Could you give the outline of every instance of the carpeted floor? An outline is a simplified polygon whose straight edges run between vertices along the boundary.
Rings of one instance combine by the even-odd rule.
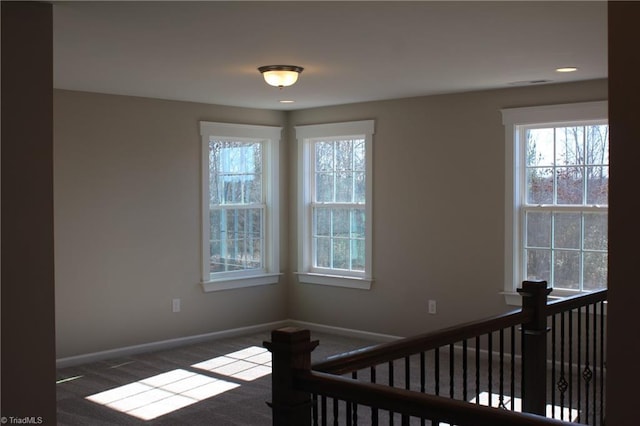
[[[270,408],[265,403],[270,400],[271,377],[269,373],[268,353],[264,353],[263,342],[270,339],[269,331],[245,336],[218,340],[169,350],[92,363],[57,370],[57,407],[58,425],[169,425],[258,426],[271,424]],[[311,338],[320,340],[320,344],[312,354],[312,361],[321,360],[328,356],[371,345],[377,342],[313,332]],[[153,404],[161,399],[164,404]]]

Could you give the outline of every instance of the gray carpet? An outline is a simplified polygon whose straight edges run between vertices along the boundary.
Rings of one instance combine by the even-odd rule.
[[[252,381],[242,380],[193,367],[195,364],[253,346],[261,347],[264,340],[270,340],[269,331],[240,337],[219,340],[163,351],[92,363],[57,370],[57,413],[59,425],[172,425],[257,426],[271,424],[271,414],[266,402],[270,400],[271,375],[267,375]],[[149,420],[144,420],[87,399],[87,397],[109,390],[133,383],[179,369],[183,374],[197,374],[201,380],[219,379],[238,387]],[[328,356],[371,345],[377,342],[320,333],[312,333],[312,339],[320,339],[320,344],[312,354],[312,361],[322,360]]]

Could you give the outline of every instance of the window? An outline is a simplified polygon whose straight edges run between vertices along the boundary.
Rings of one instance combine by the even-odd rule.
[[[607,288],[608,233],[607,229],[609,164],[609,139],[606,101],[544,107],[508,109],[502,111],[507,137],[507,181],[506,276],[505,293],[513,293],[523,280],[545,280],[554,288],[553,295],[561,296]]]
[[[299,282],[367,289],[371,286],[372,218],[371,210],[372,182],[371,178],[373,121],[352,122],[295,127],[299,145],[300,164],[299,249]]]
[[[278,174],[279,144],[281,128],[208,122],[201,122],[202,154],[202,284],[205,291],[210,291],[274,283],[278,281],[279,272],[278,213]]]

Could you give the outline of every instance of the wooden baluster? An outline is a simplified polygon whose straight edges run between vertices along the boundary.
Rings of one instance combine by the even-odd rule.
[[[393,361],[389,361],[388,364],[388,383],[390,387],[394,387],[394,365]],[[390,410],[389,415],[389,425],[392,426],[394,425],[394,412]]]
[[[455,388],[454,384],[455,378],[455,373],[454,368],[455,364],[454,355],[455,357],[454,349],[454,345],[450,343],[449,348],[449,372],[450,390],[449,394],[451,399],[455,398],[454,397],[454,392]]]
[[[593,425],[596,425],[597,417],[597,398],[596,394],[598,377],[597,370],[597,305],[593,303],[593,349],[593,360],[592,364],[593,372],[593,394],[592,405],[593,403],[592,411]]]
[[[511,354],[510,365],[511,369],[510,386],[510,409],[515,412],[515,384],[516,370],[515,366],[516,352],[516,327],[512,325],[510,334],[511,340]]]
[[[488,370],[487,374],[488,382],[489,406],[493,406],[493,376],[492,372],[493,362],[493,341],[492,334],[491,332],[487,334],[488,356]]]
[[[410,365],[410,357],[408,356],[404,358],[405,368],[405,388],[406,390],[410,390],[410,382],[411,378]]]
[[[504,329],[500,329],[499,332],[499,407],[506,409],[504,402]]]
[[[372,426],[378,426],[378,409],[372,405],[371,410]],[[371,366],[370,369],[371,383],[376,383],[376,366]]]
[[[573,354],[573,322],[574,310],[568,312],[568,334],[569,332],[568,341],[568,366],[569,386],[568,390],[569,412],[570,414],[572,412],[573,404],[573,392],[574,380],[572,372]],[[570,421],[574,421],[571,418]]]
[[[440,379],[439,381],[440,373],[440,353],[439,348],[435,348],[434,353],[434,368],[435,390],[435,395],[439,395],[440,393]]]
[[[426,355],[424,351],[420,352],[420,391],[421,393],[425,393],[426,389]],[[421,420],[421,426],[425,426],[426,425],[426,421],[423,417]]]
[[[589,305],[585,305],[585,310],[585,367],[582,373],[583,378],[585,386],[585,422],[589,422],[590,406],[590,386],[593,376],[593,374],[590,363],[590,342],[591,338],[590,325],[590,310]]]
[[[605,391],[604,387],[605,371],[605,347],[604,343],[605,325],[605,314],[604,310],[605,304],[604,302],[600,302],[600,345],[600,373],[601,377],[600,384],[600,424],[604,425],[605,414],[604,399]]]
[[[468,397],[468,358],[467,360],[468,354],[468,342],[466,338],[463,342],[463,352],[462,359],[463,363],[462,367],[463,371],[463,400],[467,401]]]
[[[560,354],[560,381],[558,385],[558,388],[560,392],[560,405],[561,409],[560,418],[561,420],[565,420],[564,412],[565,404],[565,393],[568,388],[568,384],[565,375],[565,313],[563,312],[559,315],[561,315],[561,330],[560,343],[561,347]]]
[[[421,393],[425,393],[426,391],[426,355],[424,351],[420,353],[420,389]]]
[[[577,311],[578,324],[577,327],[577,359],[576,366],[577,388],[577,407],[578,417],[576,421],[579,423],[582,415],[581,402],[582,404],[581,393],[581,369],[582,335],[582,307],[579,307]]]
[[[328,422],[327,405],[327,397],[323,395],[322,395],[321,399],[322,419],[322,426],[327,426]]]
[[[475,370],[476,374],[475,381],[476,389],[475,396],[476,404],[480,404],[480,392],[481,394],[480,385],[480,336],[475,336]]]
[[[358,406],[355,402],[353,403],[352,404],[353,408],[352,415],[352,422],[354,426],[357,426],[358,422]],[[352,379],[357,380],[358,378],[358,373],[359,372],[356,371],[352,372]]]
[[[552,355],[551,366],[551,400],[552,408],[556,406],[556,355],[556,350],[557,328],[556,323],[557,315],[555,314],[551,316],[551,351]],[[551,417],[555,418],[555,407],[551,414]]]
[[[319,416],[318,409],[318,395],[313,393],[312,398],[312,417],[313,421],[312,422],[313,426],[318,426],[318,420]]]
[[[405,388],[406,390],[410,390],[410,382],[411,378],[410,369],[410,358],[411,357],[407,356],[404,358],[405,368]],[[402,426],[409,426],[410,419],[408,415],[403,414],[401,418],[401,422]]]
[[[435,395],[440,395],[440,352],[439,348],[434,348],[434,368],[435,390]],[[436,419],[432,421],[432,425],[439,426],[440,422]]]

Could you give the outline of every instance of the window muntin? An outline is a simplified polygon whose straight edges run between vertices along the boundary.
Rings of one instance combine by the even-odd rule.
[[[278,282],[279,270],[279,219],[278,208],[279,144],[281,128],[275,127],[206,122],[201,122],[202,152],[202,284],[205,291],[210,291],[273,283]]]
[[[221,272],[249,270],[263,270],[264,236],[263,232],[265,211],[262,168],[263,160],[262,141],[250,141],[224,140],[212,137],[209,142],[209,166],[210,192],[209,204],[210,250],[209,273],[213,274]]]
[[[338,270],[342,273],[365,273],[365,240],[366,218],[365,207],[366,195],[365,138],[350,138],[348,139],[321,139],[311,141],[314,169],[312,173],[312,255],[313,271],[324,272],[331,270]]]
[[[552,295],[562,296],[606,287],[608,186],[609,166],[607,112],[607,101],[590,102],[533,107],[502,109],[502,116],[505,127],[506,152],[505,233],[505,298],[508,304],[519,304],[520,300],[515,291],[524,280],[546,279],[554,288]]]
[[[370,288],[372,265],[372,211],[371,207],[372,187],[371,177],[373,121],[365,121],[304,126],[295,127],[300,144],[299,155],[300,164],[299,191],[299,281],[303,282],[366,289]]]
[[[557,289],[584,291],[606,288],[607,254],[607,218],[609,167],[608,162],[609,141],[607,123],[567,123],[559,126],[518,126],[524,154],[524,172],[523,181],[525,188],[522,192],[523,238],[521,251],[523,258],[522,280],[545,280]]]
[[[522,137],[525,141],[526,195],[525,203],[530,205],[543,204],[574,205],[608,205],[608,180],[609,176],[608,153],[608,125],[602,123],[579,126],[543,127],[520,126]]]

